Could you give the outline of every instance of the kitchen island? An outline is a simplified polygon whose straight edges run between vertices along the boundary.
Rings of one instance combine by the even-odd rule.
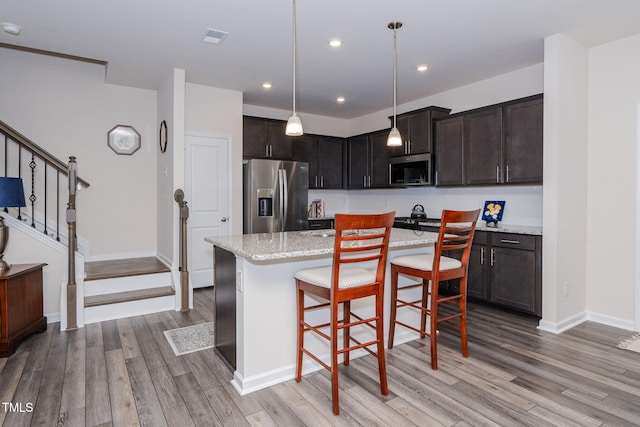
[[[206,241],[214,245],[214,321],[216,353],[221,356],[233,372],[232,384],[243,395],[294,378],[296,347],[296,298],[294,274],[297,270],[331,264],[334,244],[334,230],[310,230],[297,232],[267,233],[214,237],[206,237]],[[430,251],[437,238],[437,233],[392,228],[388,258]],[[327,361],[330,353],[328,343],[309,336],[308,341],[313,351]],[[366,298],[351,304],[352,308],[365,314],[373,310],[373,299]],[[395,343],[405,342],[419,336],[409,331],[397,331]],[[321,369],[317,363],[305,359],[303,374]],[[388,330],[389,299],[385,296],[385,329]],[[320,310],[310,314],[328,320],[328,312]],[[418,321],[417,313],[406,313],[405,321]],[[352,352],[354,358],[366,353],[361,350]],[[385,285],[389,289],[389,275],[388,270]],[[360,334],[366,335],[371,332],[364,330]]]

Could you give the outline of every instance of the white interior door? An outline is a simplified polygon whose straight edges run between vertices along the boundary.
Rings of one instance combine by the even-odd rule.
[[[229,160],[228,156],[229,138],[223,137],[199,134],[185,134],[185,196],[189,209],[189,218],[187,224],[188,267],[190,279],[193,288],[199,288],[213,285],[213,246],[203,240],[209,236],[223,236],[229,233],[230,202],[229,197]]]

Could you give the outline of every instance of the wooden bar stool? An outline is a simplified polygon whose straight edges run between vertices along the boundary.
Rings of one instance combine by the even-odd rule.
[[[296,381],[300,382],[302,374],[302,359],[304,353],[331,372],[333,409],[334,414],[339,415],[338,384],[338,355],[344,354],[344,364],[349,365],[349,351],[362,348],[378,358],[381,392],[384,396],[388,394],[384,348],[383,310],[385,274],[390,232],[394,221],[395,211],[383,214],[358,215],[340,214],[335,215],[335,242],[332,266],[327,266],[300,270],[295,273],[297,296],[297,342]],[[304,347],[304,332],[313,332],[330,342],[331,356],[330,365],[324,362]],[[371,296],[375,297],[375,313],[372,317],[364,318],[351,311],[350,301]],[[311,325],[305,319],[305,312],[329,306],[330,319],[326,323]],[[360,342],[351,335],[351,326],[366,325],[375,330],[375,339],[365,342]],[[327,301],[305,307],[305,294],[309,294]],[[339,331],[343,331],[342,348],[338,349]],[[339,319],[339,307],[342,303],[343,308],[342,319]],[[375,344],[377,348],[376,352],[368,348]],[[324,328],[329,328],[328,333],[324,332]]]
[[[470,211],[459,211],[443,210],[441,218],[441,225],[433,254],[422,254],[403,256],[391,259],[391,303],[388,347],[392,349],[394,342],[395,325],[400,325],[419,333],[421,338],[430,336],[432,369],[437,370],[437,323],[447,322],[460,329],[463,356],[468,358],[466,318],[468,262],[475,229],[480,210]],[[397,308],[410,307],[421,311],[420,328],[396,320]],[[439,282],[459,278],[459,288],[456,294],[439,295]],[[422,299],[407,301],[398,297],[398,291],[422,287]],[[403,274],[420,278],[421,283],[398,287],[398,274]],[[450,303],[454,311],[454,314],[439,315],[439,305],[443,303]],[[428,315],[430,320],[428,329],[426,328]]]

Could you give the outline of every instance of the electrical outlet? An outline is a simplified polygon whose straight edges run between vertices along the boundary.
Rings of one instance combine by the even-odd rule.
[[[565,281],[563,285],[563,293],[564,297],[567,297],[569,293],[569,282],[567,281]]]

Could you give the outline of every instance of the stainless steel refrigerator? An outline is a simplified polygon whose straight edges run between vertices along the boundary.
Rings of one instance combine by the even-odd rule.
[[[308,178],[309,170],[308,163],[280,160],[252,159],[244,161],[243,166],[244,210],[243,229],[245,234],[301,230],[308,229]]]

